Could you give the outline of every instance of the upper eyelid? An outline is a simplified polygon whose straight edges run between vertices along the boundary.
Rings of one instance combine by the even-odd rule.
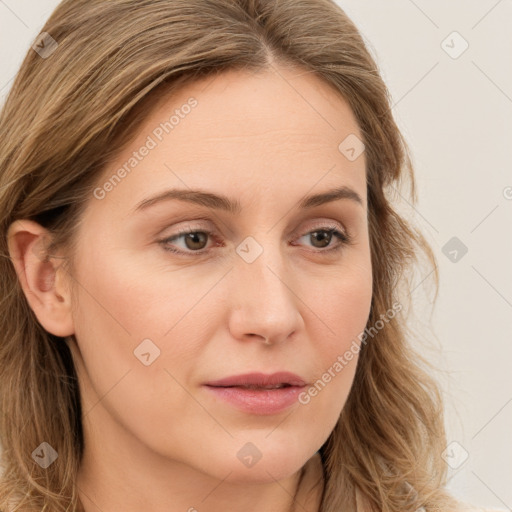
[[[189,222],[183,226],[176,228],[177,229],[164,238],[171,238],[178,235],[196,231],[205,231],[214,236],[218,235],[221,230],[219,230],[216,223],[207,218],[199,218],[197,219],[192,219],[188,221],[181,221],[185,223]],[[292,236],[301,236],[310,232],[315,229],[330,229],[334,227],[344,233],[349,237],[351,237],[351,230],[348,229],[345,224],[340,221],[329,219],[323,219],[321,220],[316,220],[310,228],[299,229],[295,229]],[[195,223],[205,222],[213,225],[213,227],[204,227],[206,226]]]

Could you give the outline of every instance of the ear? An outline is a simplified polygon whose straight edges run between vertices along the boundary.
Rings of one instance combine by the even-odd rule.
[[[51,237],[48,231],[37,223],[29,220],[17,220],[10,225],[7,235],[8,250],[23,291],[32,310],[45,330],[59,337],[66,337],[74,334],[74,326],[72,317],[69,275],[64,268],[61,268],[62,260],[46,253],[46,247]]]

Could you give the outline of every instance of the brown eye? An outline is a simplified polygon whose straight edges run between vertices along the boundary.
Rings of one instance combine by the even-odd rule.
[[[165,250],[183,256],[199,256],[211,251],[207,247],[209,238],[214,238],[215,234],[207,230],[193,230],[189,228],[181,230],[176,234],[159,241]],[[316,229],[307,233],[299,238],[307,238],[312,247],[317,250],[312,252],[324,253],[328,253],[340,250],[343,246],[351,243],[351,239],[349,235],[335,227],[327,227],[320,229]],[[333,239],[337,240],[338,244],[333,244]],[[176,242],[181,241],[181,246]]]
[[[345,233],[334,227],[326,227],[322,229],[316,229],[307,233],[299,238],[307,238],[313,247],[320,250],[317,252],[328,252],[337,250],[351,242],[351,239],[347,233]],[[339,244],[332,244],[333,238],[337,239]],[[327,247],[327,249],[321,250]]]
[[[332,241],[333,232],[331,231],[319,230],[321,231],[315,231],[311,233],[310,232],[311,240],[315,240],[315,239],[320,243],[314,247],[323,248],[329,246],[331,239]]]
[[[199,250],[203,249],[206,245],[207,239],[208,239],[208,235],[202,232],[192,232],[184,235],[183,234],[186,247],[191,250]]]
[[[178,232],[178,234],[171,236],[160,241],[165,250],[175,253],[185,255],[203,254],[208,251],[207,247],[208,239],[212,237],[214,233],[204,230],[183,230]],[[177,243],[175,242],[182,240],[183,244],[177,248]]]

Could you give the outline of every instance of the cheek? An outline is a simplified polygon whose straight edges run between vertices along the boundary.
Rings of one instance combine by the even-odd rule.
[[[370,313],[372,298],[372,279],[371,266],[360,263],[355,266],[343,268],[327,282],[322,281],[322,289],[318,288],[313,298],[312,308],[319,317],[317,321],[323,324],[329,335],[325,345],[326,352],[330,352],[330,357],[340,350],[345,350],[347,345],[364,330]]]
[[[352,386],[359,356],[361,335],[366,327],[371,307],[372,293],[372,282],[371,267],[359,264],[350,271],[345,270],[337,278],[333,278],[329,287],[323,281],[323,291],[319,288],[309,295],[311,308],[316,315],[310,317],[311,330],[309,335],[316,352],[317,362],[315,375],[317,380],[303,394],[299,399],[302,404],[316,410],[325,423],[325,433],[334,427]]]
[[[144,439],[156,449],[163,444],[171,431],[177,436],[179,428],[172,426],[178,410],[180,417],[195,417],[203,411],[183,390],[182,386],[197,349],[181,341],[197,329],[197,324],[191,326],[187,318],[180,322],[194,301],[183,299],[184,290],[164,286],[163,282],[154,283],[144,278],[144,266],[137,273],[133,266],[117,258],[115,265],[102,265],[92,259],[80,268],[79,289],[75,320],[75,331],[80,353],[76,359],[82,391],[84,413],[92,424],[109,424],[105,412],[139,438]],[[186,297],[196,296],[189,291]]]
[[[132,349],[145,338],[161,339],[176,323],[189,302],[193,300],[196,294],[194,288],[180,278],[180,272],[166,272],[153,266],[142,258],[135,258],[128,252],[107,248],[101,251],[101,256],[92,255],[79,269],[77,280],[80,284],[79,289],[79,300],[76,306],[78,323],[87,330],[92,329],[106,333],[115,334],[115,338],[125,338]],[[90,326],[93,318],[94,325]]]
[[[178,272],[157,272],[146,262],[118,253],[109,257],[103,250],[101,258],[92,256],[79,267],[76,280],[80,283],[74,317],[76,336],[82,358],[95,394],[101,396],[123,378],[125,387],[134,380],[134,392],[132,401],[140,398],[142,403],[149,403],[146,397],[138,394],[141,389],[152,389],[153,404],[158,394],[171,397],[170,389],[177,386],[165,369],[174,374],[177,368],[183,374],[175,376],[181,380],[200,351],[203,334],[208,328],[208,310],[214,307],[210,300],[200,300],[212,285],[212,279],[196,278],[196,285],[191,286],[191,275],[186,279]]]

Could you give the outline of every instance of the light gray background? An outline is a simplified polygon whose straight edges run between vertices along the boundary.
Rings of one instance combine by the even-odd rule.
[[[428,302],[421,292],[431,278],[431,269],[424,269],[413,294],[420,318],[424,317],[426,338],[432,339],[437,350],[422,348],[429,359],[437,364],[447,403],[446,423],[450,445],[445,455],[449,465],[449,488],[459,498],[477,505],[512,509],[512,208],[512,0],[338,0],[340,4],[361,30],[380,66],[393,98],[393,112],[412,150],[418,183],[419,203],[413,209],[404,198],[398,206],[425,232],[437,255],[441,277],[440,295],[431,323]],[[0,103],[4,100],[23,57],[58,0],[0,0]],[[469,250],[454,263],[442,251],[451,237],[457,237]],[[459,58],[452,58],[445,50],[457,53],[464,41],[451,35],[455,30],[470,46]]]

